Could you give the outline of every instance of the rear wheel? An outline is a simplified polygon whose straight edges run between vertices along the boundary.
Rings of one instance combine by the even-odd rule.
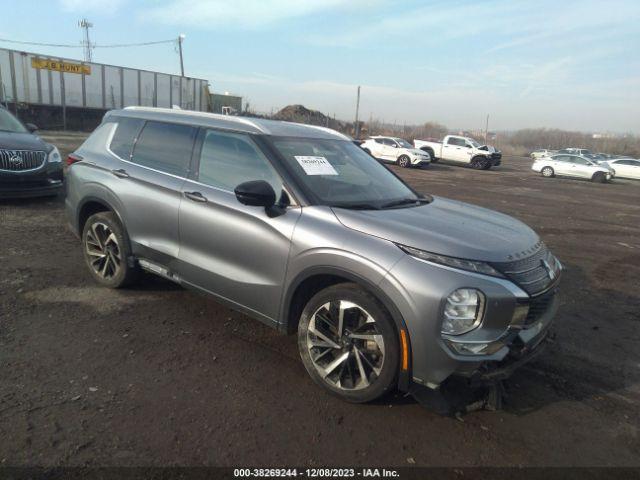
[[[554,172],[553,168],[549,167],[544,167],[541,171],[542,176],[549,178],[553,177],[554,176]]]
[[[411,164],[410,159],[407,155],[402,155],[398,158],[397,163],[400,167],[406,168],[410,167]]]
[[[100,212],[89,217],[84,226],[82,238],[85,262],[93,278],[99,283],[110,288],[119,288],[129,285],[135,280],[137,273],[137,268],[129,266],[127,259],[131,256],[129,242],[123,228],[114,212]]]
[[[399,342],[391,316],[375,297],[354,283],[344,283],[329,287],[317,293],[304,308],[298,328],[298,347],[305,369],[316,383],[333,394],[351,402],[360,403],[374,400],[393,388],[399,365]]]

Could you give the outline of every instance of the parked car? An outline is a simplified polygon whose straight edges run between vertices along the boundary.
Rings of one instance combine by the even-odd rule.
[[[442,160],[465,164],[477,169],[487,169],[501,164],[502,153],[498,150],[491,146],[483,145],[471,138],[452,135],[446,135],[442,142],[437,142],[414,139],[414,147],[429,153],[433,161]]]
[[[402,167],[421,166],[425,166],[430,163],[431,157],[426,153],[413,147],[410,143],[403,139],[396,137],[372,136],[363,142],[360,146],[368,153],[374,157],[384,161],[394,163]]]
[[[534,159],[552,155],[553,154],[557,152],[555,150],[543,149],[538,149],[531,152],[530,157]]]
[[[587,149],[575,148],[567,148],[559,150],[558,150],[557,154],[565,154],[584,155],[589,154],[592,152],[591,151]]]
[[[640,179],[640,160],[629,158],[619,158],[617,159],[609,160],[600,164],[605,165],[613,170],[615,176],[619,178]]]
[[[108,112],[102,123],[69,159],[66,210],[71,227],[81,239],[85,263],[95,282],[114,289],[133,283],[142,269],[205,293],[281,331],[297,335],[301,359],[312,380],[330,392],[350,402],[368,402],[397,387],[409,392],[432,392],[454,375],[479,382],[502,378],[537,353],[546,338],[557,307],[557,292],[562,266],[530,227],[504,214],[440,197],[419,194],[342,134],[325,128],[267,120],[138,107]]]
[[[63,170],[60,154],[56,147],[43,141],[40,137],[34,134],[37,129],[36,125],[30,124],[25,125],[6,109],[0,106],[0,198],[8,198],[46,196],[57,195],[63,187]]]
[[[570,154],[557,154],[550,157],[543,157],[535,160],[532,166],[532,170],[540,173],[545,177],[564,176],[578,178],[586,178],[596,182],[602,183],[608,181],[614,176],[614,172],[607,166],[599,164],[585,156]]]

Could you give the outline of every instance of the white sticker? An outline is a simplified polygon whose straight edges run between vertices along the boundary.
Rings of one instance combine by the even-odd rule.
[[[338,173],[328,161],[325,157],[319,156],[294,156],[307,175],[338,175]]]

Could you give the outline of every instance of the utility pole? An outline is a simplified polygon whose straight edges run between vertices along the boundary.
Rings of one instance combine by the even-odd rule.
[[[357,101],[356,105],[355,124],[355,130],[354,128],[355,138],[358,139],[359,137],[359,129],[360,131],[359,124],[359,111],[360,95],[360,91],[361,87],[359,85],[357,88]]]
[[[487,114],[486,118],[485,135],[485,144],[487,144],[488,140],[488,130],[489,118],[489,114]]]
[[[87,62],[91,62],[92,58],[92,45],[90,41],[89,32],[89,28],[93,28],[93,24],[84,18],[78,22],[78,26],[84,30],[83,37],[82,46],[83,44],[84,60]]]
[[[185,34],[180,34],[178,38],[178,44],[180,60],[181,76],[185,77],[184,76],[184,72],[183,55],[182,44],[186,36]]]

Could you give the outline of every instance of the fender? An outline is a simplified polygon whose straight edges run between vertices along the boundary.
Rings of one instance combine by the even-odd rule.
[[[336,267],[328,266],[320,266],[307,269],[298,274],[290,284],[283,298],[281,309],[281,321],[279,325],[279,329],[284,332],[290,334],[295,333],[290,329],[288,314],[292,305],[293,295],[299,285],[307,279],[317,275],[333,275],[345,278],[361,286],[375,295],[390,313],[396,327],[399,339],[402,343],[401,331],[405,331],[408,362],[407,370],[400,369],[398,380],[398,388],[402,391],[408,391],[411,383],[412,360],[411,345],[408,330],[400,312],[388,296],[378,285],[374,284],[365,278],[357,274],[347,270]]]

